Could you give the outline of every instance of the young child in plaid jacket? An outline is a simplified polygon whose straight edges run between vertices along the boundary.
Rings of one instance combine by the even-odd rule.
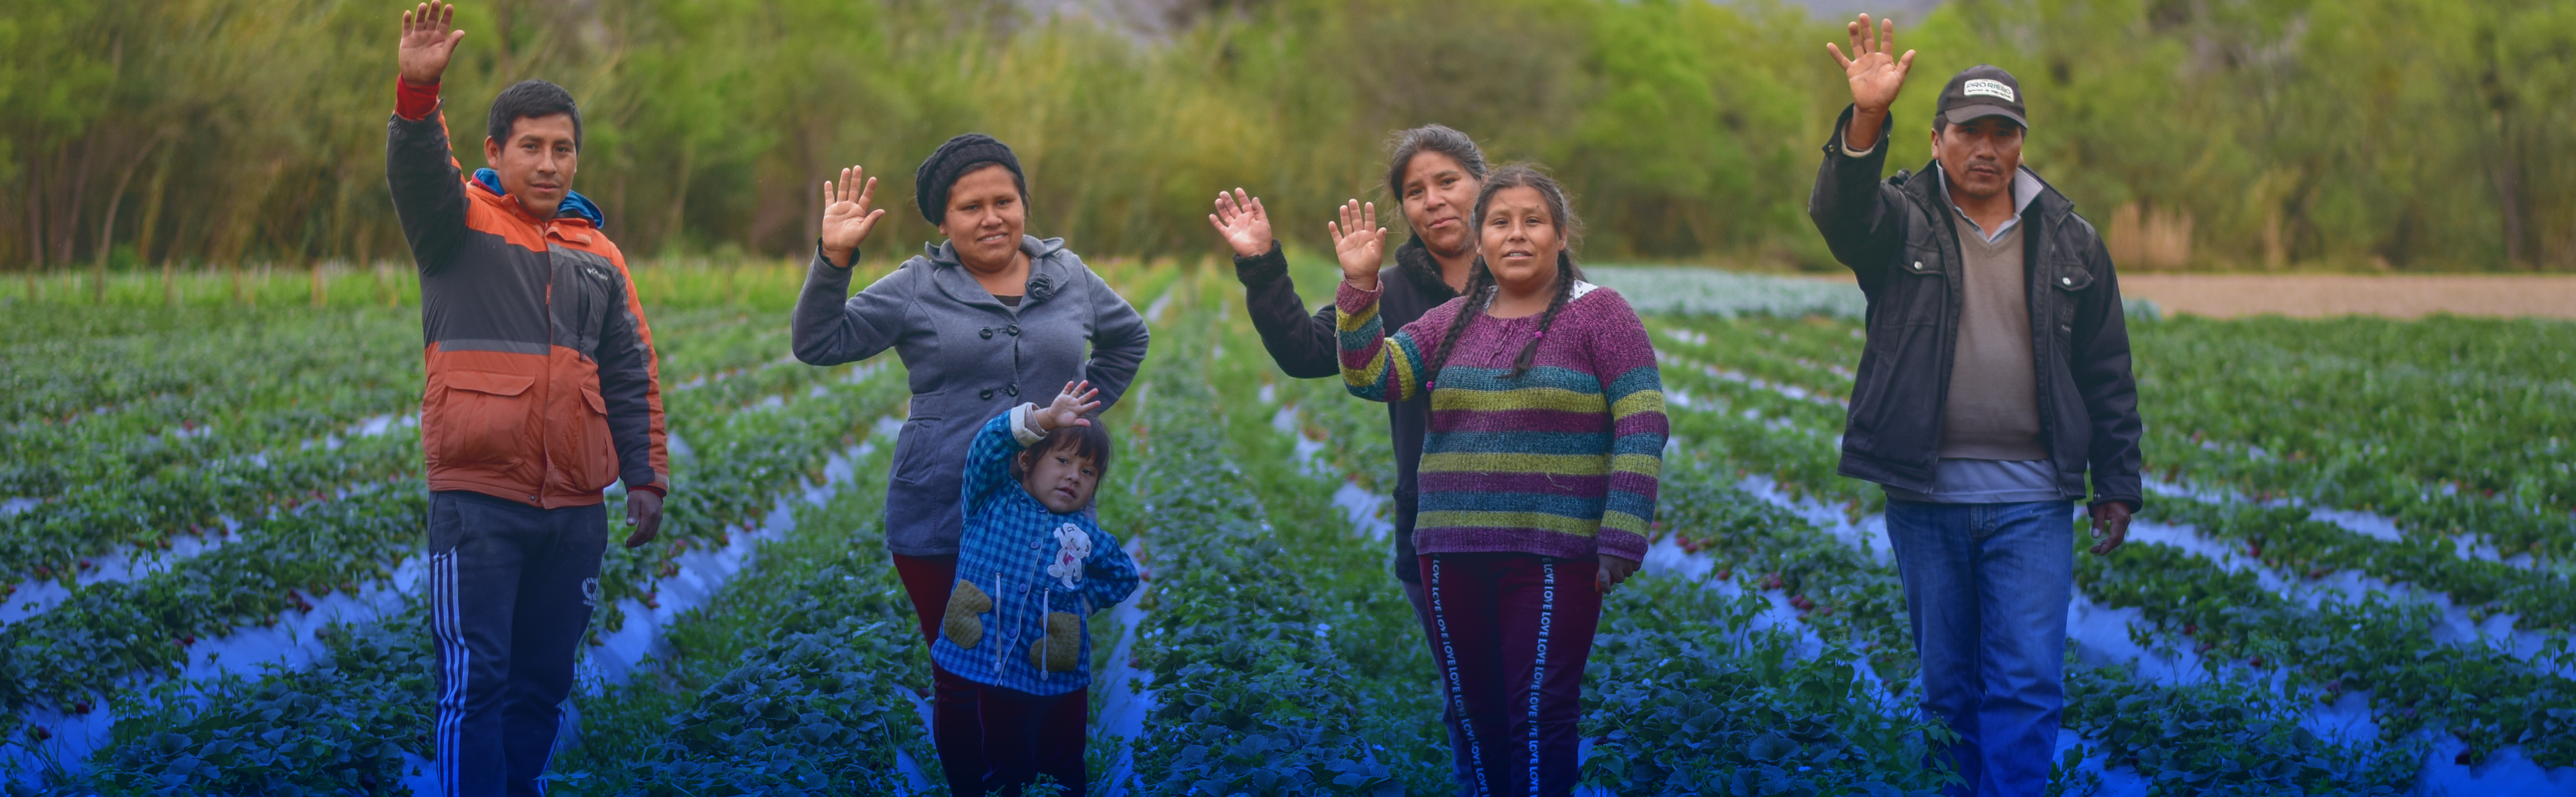
[[[988,771],[982,785],[987,790],[1013,794],[1039,774],[1051,776],[1073,795],[1085,794],[1084,751],[1091,643],[1085,617],[1125,600],[1139,584],[1137,567],[1118,542],[1085,513],[1110,462],[1111,448],[1105,427],[1086,415],[1101,406],[1087,382],[1069,383],[1047,408],[1025,403],[988,421],[970,443],[962,489],[964,520],[957,571],[933,657],[943,668],[978,683]]]

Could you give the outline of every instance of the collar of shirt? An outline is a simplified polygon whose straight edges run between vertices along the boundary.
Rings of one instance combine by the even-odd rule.
[[[2017,169],[2011,188],[2015,201],[2013,216],[1991,233],[1986,231],[1953,202],[1954,211],[1989,244],[1993,242],[2019,224],[2027,207],[2036,197],[2041,187],[2037,178],[2026,168]],[[1937,186],[1946,196],[1948,191],[1945,171],[1937,168],[1933,170],[1940,182]]]

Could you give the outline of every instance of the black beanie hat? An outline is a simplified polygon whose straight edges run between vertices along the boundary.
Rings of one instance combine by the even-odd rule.
[[[924,218],[935,226],[942,223],[950,191],[959,178],[985,164],[999,164],[1011,172],[1024,202],[1026,198],[1026,180],[1020,164],[1008,146],[985,134],[966,133],[951,138],[934,151],[916,170],[916,202]]]

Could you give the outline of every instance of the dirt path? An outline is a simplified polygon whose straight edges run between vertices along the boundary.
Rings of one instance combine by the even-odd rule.
[[[2356,314],[2411,318],[2438,312],[2483,316],[2529,316],[2576,319],[2576,276],[2478,275],[2171,275],[2122,273],[2119,278],[2124,297],[2153,299],[2166,313],[2184,313],[2221,318],[2270,313],[2307,317]]]

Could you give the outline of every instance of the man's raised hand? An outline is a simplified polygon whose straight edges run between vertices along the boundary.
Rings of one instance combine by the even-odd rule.
[[[825,209],[820,229],[820,244],[823,254],[831,265],[841,268],[851,268],[856,250],[886,211],[871,208],[876,179],[865,177],[863,168],[852,166],[841,170],[838,181],[827,180],[822,186]]]
[[[1864,13],[1846,26],[1851,52],[1848,56],[1830,41],[1827,46],[1845,71],[1854,105],[1854,118],[1847,132],[1847,145],[1855,150],[1864,151],[1874,148],[1881,125],[1906,80],[1916,53],[1909,50],[1897,56],[1893,20],[1881,20],[1878,29],[1873,32],[1870,16]]]
[[[1252,257],[1264,254],[1273,246],[1274,238],[1270,221],[1259,199],[1249,195],[1239,187],[1231,194],[1221,191],[1215,201],[1215,211],[1208,218],[1238,257]]]
[[[455,5],[428,1],[404,13],[398,53],[398,62],[401,79],[414,85],[424,86],[437,84],[448,65],[458,42],[465,36],[465,32],[452,26]]]
[[[1041,433],[1068,426],[1089,426],[1090,422],[1084,415],[1099,408],[1102,403],[1098,401],[1099,389],[1090,387],[1086,380],[1067,383],[1050,405],[1038,409],[1031,414],[1031,423],[1035,424]]]
[[[1364,204],[1353,198],[1339,209],[1339,222],[1328,222],[1328,230],[1335,244],[1338,259],[1346,281],[1362,290],[1376,290],[1385,248],[1386,229],[1378,226],[1373,203]]]

